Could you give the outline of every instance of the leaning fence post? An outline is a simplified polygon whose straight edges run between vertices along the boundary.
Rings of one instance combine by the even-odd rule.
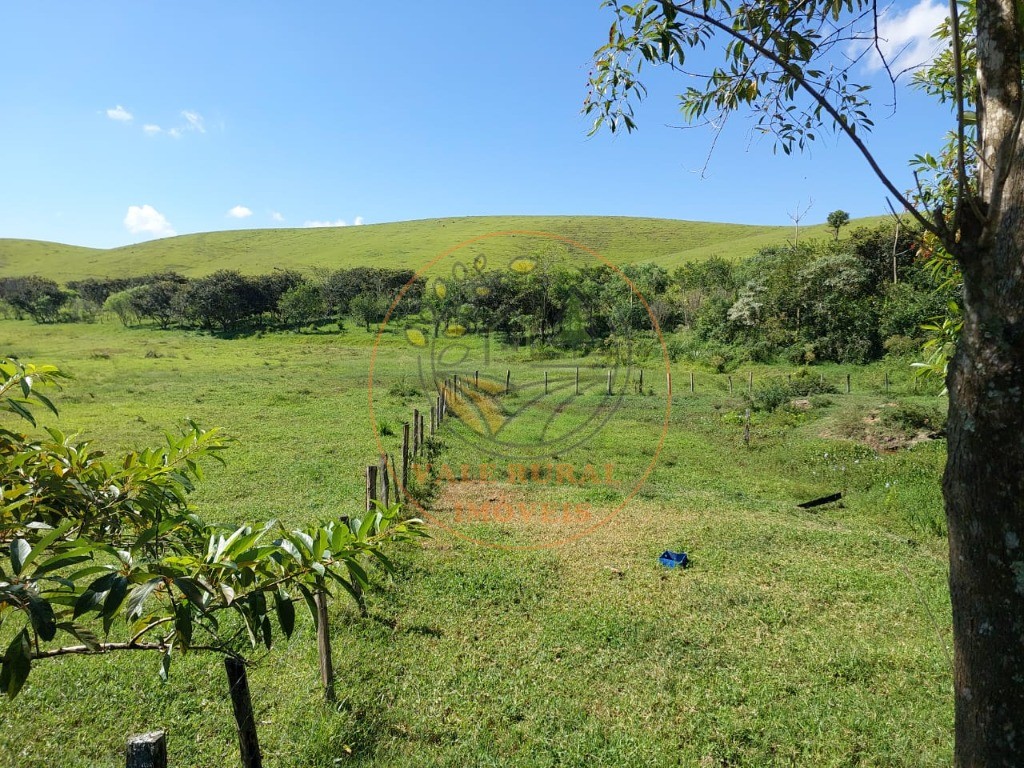
[[[262,757],[257,736],[256,725],[244,660],[234,656],[225,656],[224,662],[229,684],[229,689],[239,740],[241,760],[243,768],[262,768]]]
[[[166,737],[164,731],[155,731],[133,736],[128,738],[126,753],[126,768],[167,768],[167,756]]]
[[[378,467],[378,475],[380,499],[385,508],[390,506],[390,484],[388,455],[385,453],[380,456]]]
[[[410,449],[410,425],[407,421],[403,426],[402,461],[402,488],[403,492],[407,492],[409,477]]]

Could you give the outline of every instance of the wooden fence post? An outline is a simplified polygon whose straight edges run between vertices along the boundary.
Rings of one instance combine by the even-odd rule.
[[[225,656],[224,662],[229,684],[229,689],[239,740],[241,760],[243,768],[262,768],[262,757],[257,736],[256,725],[244,661],[235,656]]]
[[[694,373],[691,371],[689,374],[690,393],[693,394],[695,391]]]
[[[476,370],[474,376],[474,387],[479,390],[479,372],[480,371]]]
[[[611,396],[612,392],[612,374],[611,369],[608,369],[607,374],[607,379],[606,394]]]
[[[434,405],[430,405],[430,414],[429,433],[430,437],[434,437],[436,430],[436,422],[437,418],[436,409]]]
[[[506,381],[505,392],[507,395],[510,391],[511,374],[510,369],[507,369],[506,376]]]
[[[544,375],[544,394],[548,394],[548,371],[545,370]]]
[[[670,369],[666,371],[667,395],[670,399],[672,395],[672,375]]]
[[[885,393],[888,394],[889,392],[889,375],[887,371],[884,374],[884,385]]]
[[[402,461],[402,489],[405,493],[408,486],[409,478],[410,450],[410,425],[407,421],[403,426]]]
[[[327,594],[318,580],[318,588],[313,594],[316,611],[316,634],[320,674],[326,701],[332,704],[336,699],[332,652],[330,640]]]
[[[385,453],[380,456],[378,464],[379,498],[385,507],[390,507],[390,484],[388,455]]]
[[[726,378],[728,378],[728,388],[730,396],[733,394],[733,380],[731,375],[730,375]]]
[[[365,508],[367,512],[375,510],[374,500],[377,501],[377,488],[378,484],[377,473],[378,469],[376,465],[368,465],[366,468],[366,503]]]
[[[126,768],[168,768],[167,757],[166,737],[164,731],[155,731],[129,737],[126,752]]]
[[[751,370],[748,375],[748,394],[752,394],[753,377],[753,373]]]
[[[420,436],[419,431],[419,410],[414,408],[413,413],[413,437],[412,452],[414,456],[419,455],[420,449],[420,444],[419,440]]]
[[[578,365],[575,369],[575,393],[578,397],[579,393],[579,369]]]
[[[846,392],[847,394],[851,394],[851,375],[848,373],[846,376]]]
[[[744,446],[749,446],[750,438],[750,410],[748,407],[745,412],[744,442]]]
[[[640,394],[643,394],[644,376],[644,372],[642,368],[639,371],[639,386]]]

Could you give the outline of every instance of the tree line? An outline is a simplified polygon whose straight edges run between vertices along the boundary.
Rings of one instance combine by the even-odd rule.
[[[601,265],[570,268],[538,258],[518,258],[509,268],[427,279],[410,270],[363,267],[303,274],[289,269],[249,276],[225,269],[193,280],[171,272],[131,278],[93,278],[70,282],[65,286],[37,276],[0,279],[0,299],[9,315],[44,322],[92,319],[100,310],[114,313],[125,325],[144,323],[225,332],[249,329],[322,327],[351,318],[370,330],[387,316],[398,325],[419,327],[427,336],[497,333],[508,343],[541,354],[586,354],[628,342],[633,352],[658,354],[654,328],[661,330],[671,357],[700,360],[721,371],[732,363],[783,360],[799,365],[823,361],[865,363],[887,354],[917,354],[924,339],[921,325],[943,314],[954,290],[937,279],[929,263],[916,257],[919,231],[887,223],[871,228],[857,228],[846,239],[824,239],[764,248],[748,259],[732,262],[717,257],[685,264],[671,271],[650,262],[617,268]]]

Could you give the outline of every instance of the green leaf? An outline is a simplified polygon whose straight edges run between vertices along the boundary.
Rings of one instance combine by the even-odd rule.
[[[275,604],[279,623],[285,636],[290,638],[294,629],[295,617],[295,609],[291,598],[282,588],[274,592]]]
[[[179,604],[175,606],[174,625],[177,640],[179,641],[183,649],[186,650],[190,647],[192,639],[193,628],[191,612],[187,605]]]
[[[163,577],[157,577],[149,580],[133,589],[127,600],[126,614],[129,621],[134,621],[142,617],[143,611],[143,605],[146,600],[153,592],[158,587],[163,583]]]
[[[10,546],[10,559],[12,566],[13,575],[20,575],[24,563],[31,551],[31,547],[25,539],[21,538],[16,538],[11,541]]]
[[[100,646],[99,638],[91,631],[79,625],[69,622],[62,622],[57,624],[57,628],[62,630],[73,636],[91,650],[98,650]]]
[[[92,550],[87,547],[78,547],[70,550],[67,550],[44,561],[36,568],[33,575],[38,578],[52,571],[67,567],[92,558]]]
[[[318,623],[318,613],[315,601],[312,592],[303,584],[299,583],[295,585],[301,593],[314,622],[314,628]]]
[[[269,650],[272,646],[272,628],[269,616],[265,615],[261,623],[261,629],[262,637],[265,647]]]
[[[42,640],[49,641],[53,639],[57,630],[56,621],[52,607],[48,601],[36,596],[29,596],[29,610],[32,626]]]
[[[345,564],[354,579],[363,584],[368,584],[368,577],[365,570],[353,559],[345,560]]]
[[[174,585],[185,595],[186,599],[202,611],[206,613],[205,596],[205,589],[199,582],[192,578],[186,577],[177,577],[173,579]]]
[[[124,601],[128,589],[129,583],[127,578],[120,574],[116,574],[103,602],[103,606],[101,611],[100,616],[106,619],[114,616],[121,606]]]
[[[10,698],[16,697],[26,681],[31,669],[31,662],[30,658],[31,648],[29,633],[26,628],[16,635],[5,652],[4,661],[0,670],[0,690]]]
[[[39,539],[25,558],[22,564],[22,568],[26,568],[45,550],[55,541],[62,536],[76,524],[73,520],[64,520],[58,527],[51,530]]]
[[[169,644],[161,658],[159,673],[161,679],[165,684],[168,679],[171,660],[171,654],[173,647],[173,643]]]

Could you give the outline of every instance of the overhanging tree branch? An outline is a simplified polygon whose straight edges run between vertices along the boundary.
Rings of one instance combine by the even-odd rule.
[[[946,239],[937,227],[914,206],[911,202],[895,185],[884,172],[870,151],[851,126],[847,118],[840,113],[825,96],[806,79],[801,70],[777,54],[770,48],[753,37],[725,24],[709,14],[677,5],[672,5],[676,11],[697,21],[705,23],[750,47],[781,68],[828,114],[839,128],[852,142],[864,158],[876,176],[895,198],[914,218],[926,230],[931,232],[944,241]]]

